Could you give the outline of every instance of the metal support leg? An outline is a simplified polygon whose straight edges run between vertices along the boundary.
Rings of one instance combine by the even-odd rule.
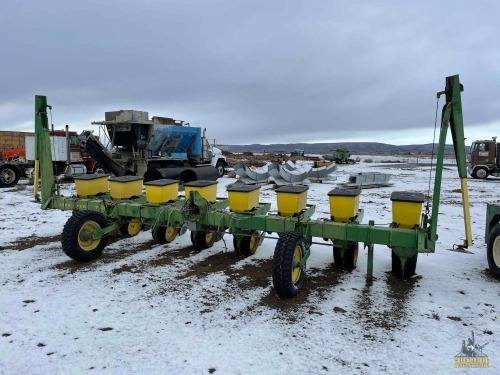
[[[373,253],[374,245],[372,244],[365,244],[365,247],[368,247],[368,253],[367,272],[367,279],[371,281],[373,278]]]

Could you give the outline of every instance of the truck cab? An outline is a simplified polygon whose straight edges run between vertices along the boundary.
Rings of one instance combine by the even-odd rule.
[[[497,177],[500,176],[500,170],[499,161],[497,157],[499,151],[498,149],[499,145],[496,141],[496,136],[489,140],[478,140],[473,142],[470,148],[467,162],[468,172],[474,179],[486,179],[490,174]]]

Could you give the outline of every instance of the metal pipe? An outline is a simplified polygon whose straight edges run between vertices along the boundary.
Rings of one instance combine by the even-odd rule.
[[[67,150],[67,159],[66,164],[67,162],[67,167],[69,168],[71,164],[71,155],[70,148],[69,129],[69,125],[66,124],[65,129],[66,144]]]
[[[184,167],[162,168],[151,169],[147,171],[144,175],[144,182],[146,182],[161,179],[177,179],[184,183],[189,182],[201,180],[205,180],[216,181],[219,176],[217,168],[210,166],[205,166],[201,167]]]

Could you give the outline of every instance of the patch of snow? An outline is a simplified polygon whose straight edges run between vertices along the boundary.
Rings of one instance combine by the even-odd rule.
[[[276,240],[265,239],[255,256],[237,259],[232,252],[232,238],[229,234],[211,248],[198,253],[191,245],[189,233],[164,246],[154,244],[150,232],[141,232],[138,236],[109,243],[100,259],[83,264],[72,261],[62,252],[59,236],[71,212],[54,210],[42,211],[27,185],[0,191],[0,302],[0,372],[8,374],[63,374],[92,372],[106,374],[281,374],[285,373],[406,374],[465,373],[454,368],[454,357],[473,330],[479,344],[489,343],[483,350],[490,357],[490,367],[476,372],[500,373],[499,347],[500,319],[500,283],[487,272],[486,249],[483,239],[486,203],[498,201],[498,180],[469,180],[470,207],[475,242],[466,253],[447,251],[464,240],[464,232],[459,180],[455,166],[444,169],[438,230],[439,237],[435,254],[419,254],[416,277],[405,282],[391,276],[391,252],[386,246],[374,246],[374,282],[366,281],[367,251],[361,244],[357,268],[351,273],[334,270],[331,246],[313,245],[304,288],[296,299],[281,300],[273,293],[270,266]],[[340,166],[334,174],[340,183],[348,181],[349,174],[361,172],[392,173],[393,186],[362,190],[359,207],[365,210],[363,224],[373,219],[376,224],[386,226],[392,221],[390,196],[393,191],[408,190],[428,193],[430,166],[394,169],[372,157],[374,162]],[[315,218],[329,218],[328,191],[335,187],[330,184],[310,184],[307,203],[316,205]],[[275,192],[266,187],[261,190],[261,201],[272,203],[272,210],[277,210]],[[220,178],[217,196],[227,197],[225,187],[236,180],[230,178]],[[65,184],[64,195],[72,195],[72,186]],[[23,245],[37,238],[41,240],[27,249]]]

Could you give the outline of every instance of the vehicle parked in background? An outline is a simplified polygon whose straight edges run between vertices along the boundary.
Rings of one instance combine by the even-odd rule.
[[[205,130],[198,127],[193,127],[188,123],[171,118],[154,116],[150,120],[148,112],[132,110],[119,110],[121,111],[105,112],[105,121],[96,121],[91,124],[102,126],[100,134],[105,134],[109,142],[106,146],[90,131],[84,132],[80,137],[86,152],[98,161],[95,168],[100,172],[109,172],[116,176],[131,175],[144,176],[144,180],[148,181],[165,178],[178,179],[183,182],[187,182],[204,179],[216,179],[224,175],[227,162],[220,149],[210,145],[205,135]]]
[[[356,162],[355,160],[350,158],[351,155],[349,150],[344,148],[337,148],[339,149],[331,150],[332,152],[331,156],[329,155],[324,155],[323,158],[327,160],[331,160],[338,164],[353,164]]]
[[[477,140],[472,143],[470,147],[467,162],[468,172],[474,179],[485,179],[491,175],[496,177],[500,177],[500,157],[499,159],[500,145],[496,141],[497,137],[493,137],[489,140]]]
[[[55,130],[50,132],[51,149],[54,171],[56,175],[64,173],[66,177],[70,177],[74,174],[84,174],[88,172],[92,172],[96,163],[94,159],[81,150],[77,133],[64,130]],[[4,149],[2,152],[5,158],[0,164],[0,188],[5,188],[15,186],[21,177],[29,177],[30,171],[35,167],[35,137],[32,132],[24,135],[23,148],[11,149]]]

